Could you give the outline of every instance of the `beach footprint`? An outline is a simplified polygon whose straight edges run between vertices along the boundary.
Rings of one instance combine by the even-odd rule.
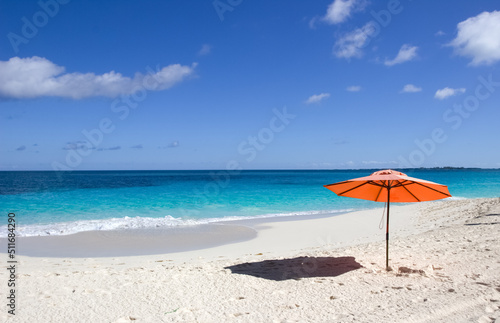
[[[113,322],[116,323],[123,323],[135,321],[137,320],[137,317],[131,316],[125,316],[120,318]]]

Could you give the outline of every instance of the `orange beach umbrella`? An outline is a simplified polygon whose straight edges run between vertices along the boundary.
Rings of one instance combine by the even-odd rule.
[[[388,263],[389,225],[389,212],[390,202],[418,202],[436,200],[451,197],[449,192],[447,186],[428,181],[410,177],[403,173],[392,170],[382,170],[373,173],[369,176],[358,178],[327,185],[323,186],[335,193],[339,196],[343,196],[368,200],[379,202],[387,202],[386,246],[386,269],[390,270]]]

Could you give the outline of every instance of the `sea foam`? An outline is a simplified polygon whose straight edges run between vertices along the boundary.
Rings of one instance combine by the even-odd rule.
[[[352,211],[354,209],[345,209],[343,210],[322,210],[282,213],[265,214],[256,216],[229,216],[216,218],[194,219],[186,219],[176,218],[169,215],[162,218],[142,217],[128,217],[93,220],[85,220],[47,224],[39,224],[27,225],[16,228],[16,235],[21,237],[40,236],[68,235],[86,231],[100,231],[117,230],[136,229],[163,228],[200,225],[220,222],[266,218],[297,216],[318,215],[318,216],[332,214],[336,215]],[[0,237],[3,238],[7,237],[7,226],[0,226]]]

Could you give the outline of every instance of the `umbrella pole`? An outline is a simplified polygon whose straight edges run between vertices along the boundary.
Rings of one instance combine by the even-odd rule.
[[[387,214],[386,233],[386,270],[389,271],[392,269],[389,266],[389,218],[390,198],[390,187],[387,188],[388,193],[387,202]]]

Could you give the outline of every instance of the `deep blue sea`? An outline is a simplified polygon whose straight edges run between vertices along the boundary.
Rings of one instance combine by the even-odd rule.
[[[230,173],[226,171],[96,171],[48,172],[30,171],[0,172],[0,202],[5,222],[9,212],[15,213],[18,235],[26,236],[70,234],[83,231],[176,226],[261,217],[329,214],[384,206],[379,203],[337,196],[322,185],[369,175],[376,170],[259,170]],[[419,170],[402,170],[407,175],[447,185],[454,199],[489,197],[500,197],[500,170],[483,169]],[[0,225],[0,237],[6,237],[6,225]]]

